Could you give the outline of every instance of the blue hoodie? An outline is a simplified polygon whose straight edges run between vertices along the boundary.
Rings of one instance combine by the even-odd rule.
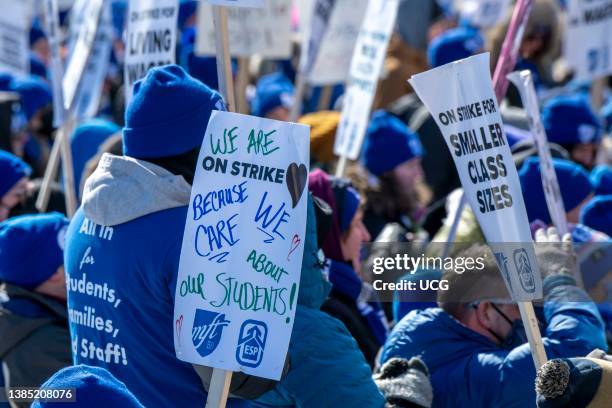
[[[67,275],[69,320],[74,363],[104,367],[126,385],[146,407],[168,407],[172,406],[203,407],[207,397],[200,378],[192,365],[176,359],[173,342],[173,307],[180,252],[191,187],[181,176],[175,176],[159,166],[140,160],[106,154],[102,158],[97,169],[87,181],[83,195],[83,204],[72,220],[66,236],[65,267]],[[249,406],[246,401],[230,400],[228,407]]]
[[[381,361],[385,362],[393,357],[411,358],[419,355],[429,368],[434,394],[433,407],[524,407],[535,406],[536,395],[534,386],[535,370],[528,343],[510,350],[501,349],[489,339],[463,325],[439,308],[429,308],[425,310],[415,310],[403,318],[395,327],[384,348]],[[544,313],[547,324],[546,330],[543,334],[543,342],[549,359],[565,357],[584,356],[597,347],[607,351],[603,323],[595,305],[590,300],[584,291],[576,287],[572,278],[557,275],[548,277],[544,282],[545,298]],[[566,300],[574,298],[578,302],[570,302]]]

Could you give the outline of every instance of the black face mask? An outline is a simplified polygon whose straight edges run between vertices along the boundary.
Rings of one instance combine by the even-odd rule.
[[[518,319],[513,321],[495,305],[496,304],[491,303],[492,307],[496,310],[511,327],[510,331],[508,333],[505,337],[502,337],[490,329],[486,329],[500,342],[500,346],[502,349],[509,350],[513,349],[527,342],[528,341],[523,323],[521,319]]]

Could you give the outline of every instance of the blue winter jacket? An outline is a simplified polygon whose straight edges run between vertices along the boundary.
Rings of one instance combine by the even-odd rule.
[[[386,361],[395,356],[407,358],[420,355],[430,371],[434,395],[433,407],[534,407],[536,399],[534,383],[536,373],[528,343],[510,350],[502,350],[487,338],[464,326],[440,308],[429,308],[422,311],[416,310],[407,315],[396,325],[384,348],[381,360]],[[607,350],[603,323],[595,305],[590,300],[584,291],[576,287],[573,279],[567,276],[555,275],[544,280],[545,299],[544,312],[547,325],[542,335],[547,357],[552,358],[584,356],[596,348]],[[570,303],[565,299],[578,300]]]
[[[333,407],[384,407],[384,398],[371,378],[371,370],[357,344],[342,322],[319,310],[330,290],[330,284],[323,277],[316,240],[316,225],[312,201],[309,197],[307,228],[303,261],[295,320],[289,347],[290,370],[276,387],[251,404],[255,407],[314,407],[318,408]]]

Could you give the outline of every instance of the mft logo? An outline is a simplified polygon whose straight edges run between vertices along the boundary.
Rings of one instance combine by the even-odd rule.
[[[192,331],[192,338],[193,344],[199,354],[203,357],[210,355],[218,346],[222,335],[223,330],[230,322],[229,320],[225,320],[225,315],[223,314],[200,309],[196,309]]]
[[[239,363],[245,366],[254,368],[259,366],[262,361],[268,332],[267,325],[263,322],[255,320],[247,320],[241,325],[236,353],[236,358]]]

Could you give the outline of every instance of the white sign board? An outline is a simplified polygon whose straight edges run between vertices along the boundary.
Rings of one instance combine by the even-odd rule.
[[[22,0],[5,0],[2,4],[3,9],[0,15],[0,72],[4,72],[16,75],[25,75],[29,73],[29,26],[30,10],[31,4]]]
[[[564,43],[564,57],[570,67],[574,69],[577,80],[587,80],[594,79],[612,74],[612,0],[569,0],[567,5],[566,24]]]
[[[301,51],[299,71],[308,78],[313,68],[317,58],[321,44],[327,30],[331,16],[337,0],[315,0],[312,6],[307,28],[303,31],[303,35],[301,41]]]
[[[240,371],[265,378],[280,379],[294,322],[305,237],[309,154],[309,130],[307,126],[227,112],[214,111],[207,128],[199,156],[182,244],[175,298],[174,319],[174,341],[177,357],[183,361],[233,371]]]
[[[412,76],[410,83],[437,123],[452,155],[467,199],[473,210],[496,259],[512,298],[517,301],[528,301],[542,298],[542,284],[533,246],[527,215],[518,176],[504,130],[490,75],[489,53],[483,53]]]
[[[510,10],[511,0],[456,0],[454,6],[456,11],[462,19],[469,21],[473,25],[482,28],[488,28],[502,22]]]
[[[215,5],[222,6],[237,7],[241,7],[260,8],[264,6],[264,0],[204,0],[208,3]]]
[[[281,59],[291,57],[291,0],[265,0],[263,8],[254,9],[246,8],[228,8],[228,30],[230,54],[236,57],[247,57],[257,54],[266,58]],[[216,55],[215,39],[216,33],[213,21],[213,10],[211,5],[201,2],[198,7],[198,26],[195,51],[197,55]]]
[[[350,61],[354,51],[360,28],[363,21],[368,2],[368,0],[337,0],[334,8],[314,66],[307,81],[313,85],[332,85],[346,82],[349,75]]]
[[[64,105],[66,109],[71,109],[75,100],[81,79],[85,70],[92,51],[93,45],[97,34],[99,23],[104,7],[104,0],[91,0],[84,3],[82,11],[82,23],[73,22],[79,29],[65,73],[63,80]]]
[[[59,127],[63,124],[64,118],[64,110],[62,84],[63,72],[63,65],[61,55],[61,43],[59,21],[59,10],[57,0],[45,0],[44,4],[46,27],[46,32],[49,44],[50,52],[51,78],[53,97],[53,108],[54,116],[53,123],[55,127]]]
[[[175,63],[177,34],[178,0],[130,0],[128,9],[124,72],[124,78],[126,101],[126,106],[132,98],[132,89],[134,82],[145,76],[148,70],[156,66],[166,65]]]
[[[528,117],[531,133],[534,135],[534,139],[540,160],[540,165],[543,188],[548,209],[552,220],[557,229],[562,236],[568,232],[568,228],[565,210],[548,143],[544,128],[541,122],[538,100],[530,71],[526,70],[520,72],[516,71],[508,75],[508,79],[516,86],[519,91],[525,109]]]
[[[349,83],[345,94],[341,119],[337,130],[334,148],[334,153],[339,156],[344,156],[354,160],[359,156],[363,140],[369,121],[371,109],[390,38],[397,14],[398,0],[370,0],[366,12],[364,22],[357,41],[351,62]]]

